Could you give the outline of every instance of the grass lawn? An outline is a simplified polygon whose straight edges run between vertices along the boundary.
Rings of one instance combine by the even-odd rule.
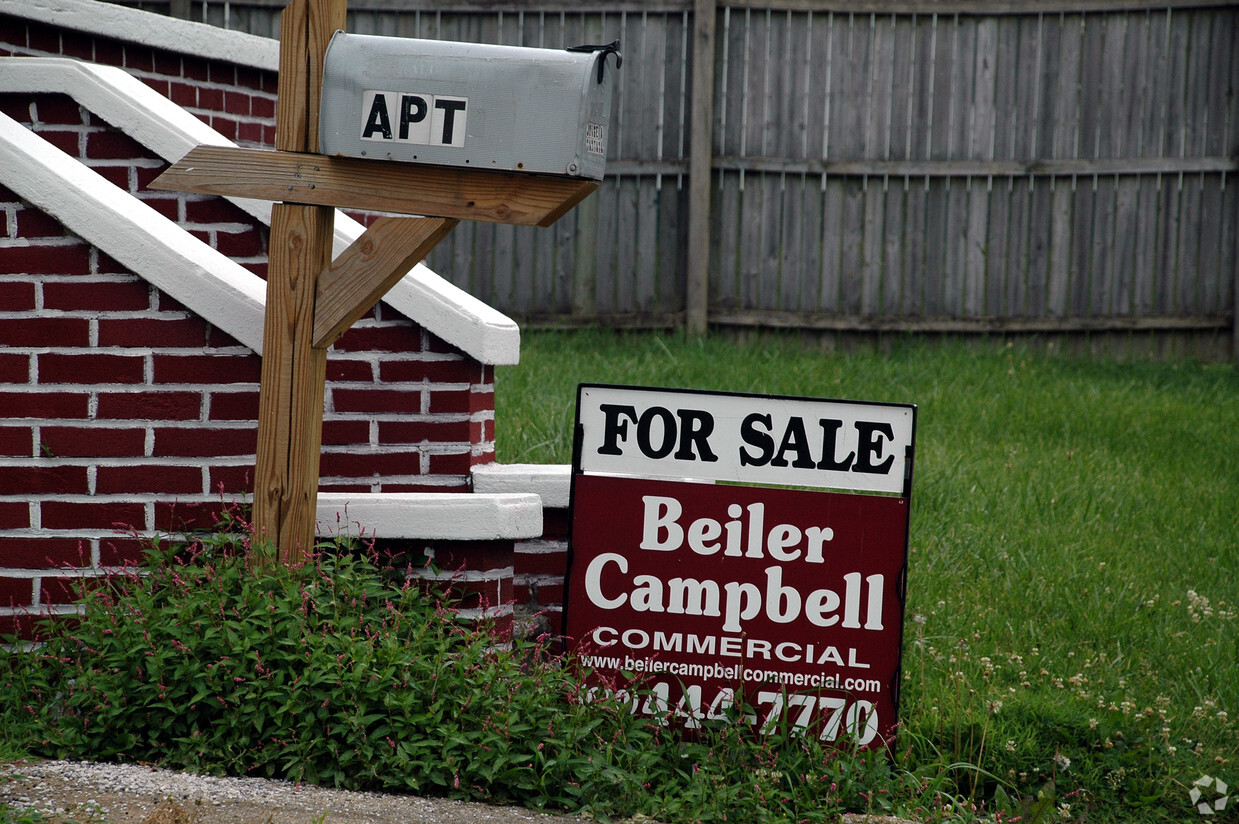
[[[497,370],[497,449],[500,462],[568,463],[577,382],[599,382],[918,404],[901,739],[909,774],[949,779],[965,798],[1033,820],[1039,793],[1044,816],[1105,821],[1200,820],[1189,799],[1192,782],[1207,774],[1239,787],[1239,374],[1232,365],[1089,360],[1037,347],[986,341],[963,347],[897,339],[886,353],[825,353],[778,335],[747,344],[667,335],[590,332],[525,334],[521,365]],[[1214,820],[1239,821],[1239,799]]]

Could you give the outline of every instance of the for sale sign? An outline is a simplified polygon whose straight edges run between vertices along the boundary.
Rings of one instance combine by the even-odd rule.
[[[873,746],[893,743],[897,712],[915,413],[914,406],[592,385],[579,387],[573,468],[567,634],[598,689],[623,691],[635,710],[690,729],[741,710],[762,734],[782,730]]]

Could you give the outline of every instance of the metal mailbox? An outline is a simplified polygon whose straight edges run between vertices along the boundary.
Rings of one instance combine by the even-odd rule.
[[[619,66],[618,44],[559,50],[338,33],[333,36],[326,51],[320,112],[320,150],[322,154],[602,179],[605,164],[614,72],[607,64],[607,55],[615,52]]]

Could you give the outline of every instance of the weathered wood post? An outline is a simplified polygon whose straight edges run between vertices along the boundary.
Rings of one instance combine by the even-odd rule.
[[[278,548],[280,559],[291,563],[303,557],[313,544],[325,385],[326,349],[311,345],[318,274],[331,263],[334,211],[330,206],[275,203],[272,212],[255,474],[253,519],[256,538],[269,540]],[[323,60],[332,33],[345,26],[346,0],[295,0],[282,13],[275,145],[281,151],[316,153],[318,148],[318,116]]]
[[[596,180],[469,168],[448,168],[396,161],[319,155],[319,117],[325,55],[333,34],[345,26],[347,0],[294,0],[282,14],[275,151],[199,146],[155,179],[150,188],[276,200],[272,215],[254,490],[255,544],[274,546],[282,563],[299,564],[314,545],[327,349],[463,219],[548,227],[598,187]],[[423,217],[382,217],[333,262],[332,251],[335,206]]]
[[[691,95],[691,116],[689,194],[689,224],[687,257],[686,324],[689,334],[705,335],[708,321],[711,210],[710,189],[713,160],[713,115],[716,0],[695,0],[693,32],[693,77]]]

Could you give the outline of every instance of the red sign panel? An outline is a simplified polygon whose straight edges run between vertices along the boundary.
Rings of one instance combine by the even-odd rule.
[[[825,460],[834,484],[845,458],[866,451],[867,468],[881,466],[898,452],[901,470],[891,485],[905,492],[910,479],[911,407],[873,406],[781,399],[785,419],[780,422],[769,398],[640,390],[638,400],[619,387],[582,387],[582,403],[603,411],[593,434],[580,422],[573,480],[566,632],[599,689],[628,690],[636,680],[642,693],[633,695],[634,709],[691,729],[741,706],[762,734],[783,730],[871,746],[893,743],[896,722],[909,502],[906,494],[872,494],[712,482],[693,479],[680,465],[660,477],[635,476],[596,459],[600,456],[649,463],[680,453],[679,461],[709,464],[702,474],[728,474],[731,451],[793,464],[795,452],[823,452],[798,437],[744,438],[746,420],[751,434],[784,428],[801,413],[798,431],[836,433],[850,428],[863,434],[852,445],[836,437]],[[897,424],[879,438],[864,433],[896,412],[909,412],[906,433]],[[860,481],[869,489],[887,482],[873,477]],[[578,407],[578,421],[589,421],[589,411]],[[640,433],[642,414],[653,423]]]

